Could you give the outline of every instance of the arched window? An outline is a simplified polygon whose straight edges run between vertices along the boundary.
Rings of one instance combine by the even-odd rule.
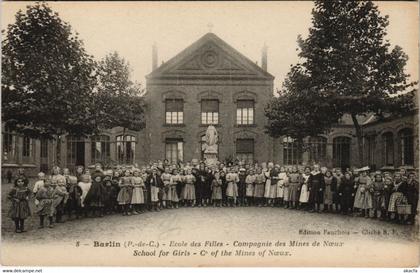
[[[297,165],[302,163],[302,150],[298,147],[297,143],[293,138],[289,137],[284,137],[283,140],[283,164],[288,165]]]
[[[401,165],[411,165],[411,167],[414,163],[414,148],[413,150],[414,145],[413,130],[410,128],[404,128],[406,129],[402,129],[399,133],[399,138],[400,142],[399,145]]]
[[[182,139],[174,138],[168,138],[166,139],[165,140],[165,159],[167,159],[171,164],[175,164],[183,161],[183,144],[184,144]]]
[[[367,159],[368,163],[370,166],[374,166],[375,164],[375,158],[376,142],[376,138],[374,135],[370,135],[366,137],[367,153]]]
[[[23,163],[33,163],[34,161],[34,140],[31,138],[27,136],[23,136],[22,151],[22,159]]]
[[[184,103],[182,99],[166,99],[165,102],[165,123],[168,124],[182,124],[184,123],[183,118],[183,109]]]
[[[337,137],[333,139],[333,157],[334,167],[337,167],[346,168],[350,167],[350,158],[351,142],[351,138],[347,137]]]
[[[237,108],[236,121],[237,125],[253,125],[254,123],[254,106],[255,102],[254,100],[246,99],[240,99],[242,100],[237,100]]]
[[[110,137],[105,135],[101,135],[97,136],[93,136],[91,139],[91,153],[92,163],[103,162],[108,162],[110,159]]]
[[[202,100],[201,101],[201,124],[207,125],[212,124],[218,124],[219,122],[219,101],[216,99],[204,99]]]
[[[382,135],[383,149],[383,161],[385,166],[393,166],[394,164],[394,140],[393,133],[391,132],[387,132]]]
[[[309,140],[309,157],[310,161],[314,162],[318,162],[318,163],[326,160],[327,154],[326,150],[327,148],[327,138],[325,137],[320,136],[316,137],[311,137]]]
[[[116,137],[117,157],[119,164],[133,164],[135,159],[135,152],[136,140],[135,136],[129,135],[120,135]]]
[[[4,163],[16,163],[17,159],[17,138],[16,134],[11,131],[7,128],[5,128],[5,129],[2,133],[2,159]]]

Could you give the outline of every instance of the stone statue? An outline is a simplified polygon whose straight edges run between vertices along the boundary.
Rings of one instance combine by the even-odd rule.
[[[209,125],[206,131],[205,140],[206,144],[204,148],[204,152],[207,153],[217,153],[217,149],[218,135],[216,128],[212,125]]]

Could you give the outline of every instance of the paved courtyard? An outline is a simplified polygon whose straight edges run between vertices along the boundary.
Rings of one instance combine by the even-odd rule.
[[[328,240],[343,242],[348,248],[337,249],[338,253],[342,251],[353,251],[354,247],[359,250],[372,248],[372,253],[387,247],[410,247],[418,244],[418,227],[398,225],[377,220],[323,213],[319,214],[280,208],[239,207],[235,208],[185,208],[166,210],[159,212],[149,212],[141,215],[125,216],[118,214],[106,216],[102,218],[89,218],[71,221],[56,225],[53,229],[46,228],[37,230],[38,216],[33,216],[26,225],[27,232],[22,234],[15,234],[13,223],[7,216],[7,202],[5,195],[10,185],[3,185],[2,194],[2,230],[3,242],[10,246],[47,244],[73,246],[78,243],[92,245],[94,241],[107,242],[111,240],[122,242],[130,240],[154,241],[164,243],[169,245],[171,241],[214,241],[226,242],[232,246],[235,241],[243,242],[286,241],[294,240],[299,241]],[[300,230],[313,231],[319,231],[322,235],[307,235],[300,233]],[[326,231],[333,233],[337,231],[341,232],[334,235],[324,235]],[[383,230],[387,230],[387,234],[382,234]],[[342,234],[347,231],[351,234]],[[380,230],[380,234],[375,233]]]

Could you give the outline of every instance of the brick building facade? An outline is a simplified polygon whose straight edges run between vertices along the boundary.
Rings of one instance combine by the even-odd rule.
[[[2,178],[10,171],[14,174],[18,168],[24,168],[31,177],[41,170],[49,171],[59,157],[60,165],[72,168],[77,165],[89,166],[97,162],[108,164],[142,164],[155,160],[167,158],[169,161],[202,159],[202,147],[204,134],[208,125],[214,124],[219,134],[219,160],[232,159],[261,162],[266,161],[273,161],[283,165],[305,164],[317,162],[330,167],[342,167],[368,165],[376,169],[395,169],[402,166],[418,169],[419,146],[418,139],[418,111],[403,117],[377,120],[373,117],[360,118],[363,131],[364,161],[362,165],[358,160],[357,151],[357,142],[351,120],[345,117],[327,133],[316,138],[307,138],[304,152],[299,152],[292,138],[285,137],[273,139],[264,133],[265,118],[264,109],[268,101],[273,95],[273,76],[267,72],[267,53],[264,48],[260,67],[212,33],[208,33],[174,57],[160,66],[157,66],[157,49],[153,48],[153,70],[146,78],[146,128],[139,132],[130,131],[124,132],[122,128],[115,128],[103,132],[98,136],[83,138],[77,138],[70,136],[61,136],[59,143],[47,140],[36,140],[21,136],[2,128]]]
[[[146,161],[166,158],[173,162],[179,160],[188,161],[202,158],[202,149],[203,137],[209,124],[213,124],[217,129],[219,136],[219,161],[231,157],[249,160],[263,161],[272,157],[272,140],[263,132],[266,121],[264,114],[264,108],[273,95],[273,81],[274,77],[265,71],[266,66],[260,67],[238,52],[214,34],[208,33],[176,56],[154,70],[147,77],[146,85],[147,89],[146,99],[149,106],[147,116],[145,133],[149,149],[146,153]],[[263,64],[266,64],[266,55],[263,55]]]

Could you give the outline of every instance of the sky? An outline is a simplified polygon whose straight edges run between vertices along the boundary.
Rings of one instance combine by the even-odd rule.
[[[268,72],[275,76],[274,89],[280,88],[285,77],[291,66],[299,61],[297,55],[297,35],[307,36],[311,21],[311,10],[314,4],[309,1],[300,1],[292,2],[282,1],[280,2],[166,2],[49,2],[50,7],[59,13],[60,17],[69,23],[83,41],[87,52],[99,60],[109,53],[116,51],[131,64],[133,79],[145,85],[145,76],[151,72],[153,43],[157,43],[159,63],[166,61],[210,31],[209,24],[213,25],[211,31],[253,61],[261,64],[261,49],[265,43],[268,47]],[[389,15],[388,38],[392,45],[400,45],[409,57],[406,69],[412,80],[418,80],[418,5],[417,1],[405,2],[390,2],[376,2],[382,15]],[[2,30],[15,21],[14,16],[19,9],[24,9],[31,2],[2,2],[1,20]]]

